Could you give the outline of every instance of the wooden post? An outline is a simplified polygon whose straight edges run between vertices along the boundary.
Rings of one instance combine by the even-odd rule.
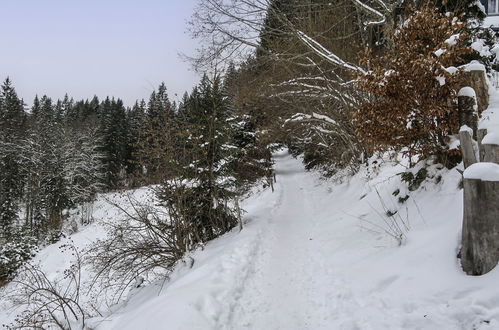
[[[474,148],[474,142],[472,138],[472,133],[473,133],[472,129],[465,125],[461,127],[459,134],[460,138],[460,142],[464,165],[465,169],[471,165],[477,162],[476,154]]]
[[[473,137],[476,138],[476,135],[478,123],[478,116],[476,94],[474,89],[470,87],[464,87],[459,90],[458,96],[458,106],[461,126],[465,125],[471,128]]]
[[[495,144],[484,144],[486,143],[482,144],[481,154],[482,154],[481,158],[483,158],[483,162],[486,162],[499,163],[499,145]]]
[[[489,104],[488,86],[485,68],[483,65],[478,65],[483,69],[477,70],[464,71],[462,78],[462,87],[469,86],[475,90],[478,109],[477,109],[479,114],[484,110],[488,108]]]
[[[485,161],[483,159],[483,151],[482,142],[488,131],[487,130],[482,128],[477,130],[477,140],[479,152],[479,161],[481,162]]]
[[[499,165],[494,163],[477,163],[470,166],[464,173],[464,211],[462,237],[461,262],[464,271],[470,275],[482,275],[490,271],[496,266],[499,261],[499,202]]]
[[[499,134],[494,132],[488,132],[484,137],[481,142],[480,147],[480,159],[484,162],[490,162],[494,163],[499,164]]]

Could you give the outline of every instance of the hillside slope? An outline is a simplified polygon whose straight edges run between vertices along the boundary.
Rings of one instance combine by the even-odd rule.
[[[318,176],[304,171],[301,162],[283,152],[276,156],[277,184],[275,194],[265,191],[246,201],[246,228],[241,232],[234,232],[207,245],[204,250],[194,253],[194,267],[181,267],[168,284],[148,287],[138,292],[110,318],[98,320],[99,329],[416,329],[496,329],[499,325],[499,270],[482,277],[469,277],[463,274],[457,258],[462,212],[462,193],[458,187],[460,176],[457,171],[439,170],[443,175],[438,184],[428,178],[417,193],[408,192],[397,173],[407,170],[401,165],[383,164],[375,178],[367,180],[365,169],[345,184],[321,183]],[[386,225],[383,204],[399,212],[411,227],[400,247],[394,239],[379,231]],[[403,206],[392,193],[398,189],[411,195]]]
[[[277,180],[274,194],[269,189],[257,192],[245,201],[245,228],[241,232],[237,229],[194,252],[179,264],[168,282],[161,281],[132,291],[124,302],[87,322],[92,329],[131,329],[287,329],[394,329],[497,329],[499,325],[499,269],[481,277],[469,277],[462,272],[457,257],[462,217],[462,192],[458,187],[461,176],[456,170],[441,169],[438,165],[426,164],[428,175],[417,191],[410,191],[398,174],[407,170],[401,162],[378,161],[343,183],[323,181],[316,173],[305,171],[299,159],[292,158],[285,150],[275,155]],[[51,277],[58,277],[69,261],[59,257],[56,244],[43,250],[38,257]],[[104,234],[98,222],[73,236],[74,243],[83,247]],[[4,309],[0,313],[0,324],[12,319],[13,312],[8,312],[7,303],[3,302]],[[109,209],[97,202],[97,215],[117,216]],[[403,239],[399,241],[385,232],[393,233],[394,226],[399,229]],[[135,194],[145,195],[143,189]],[[419,164],[414,173],[425,164]]]

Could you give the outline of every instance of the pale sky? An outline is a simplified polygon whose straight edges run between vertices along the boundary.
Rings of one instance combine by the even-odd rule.
[[[126,105],[132,105],[136,99],[148,98],[150,94],[163,80],[166,84],[172,100],[176,92],[179,99],[185,91],[190,91],[199,78],[191,69],[189,64],[179,59],[178,52],[193,54],[197,44],[186,34],[186,23],[193,11],[197,0],[0,0],[0,80],[10,76],[19,95],[30,105],[36,94],[49,96],[55,99],[64,97],[65,92],[76,99],[91,98],[95,94],[101,99],[107,95],[122,98]]]

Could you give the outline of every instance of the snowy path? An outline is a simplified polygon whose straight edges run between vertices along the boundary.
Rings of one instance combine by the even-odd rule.
[[[245,289],[232,318],[234,323],[228,327],[235,329],[247,327],[254,329],[318,329],[315,323],[318,318],[316,314],[320,311],[317,306],[323,286],[316,282],[317,273],[321,271],[312,255],[318,252],[313,240],[314,222],[314,213],[308,197],[309,190],[307,186],[308,181],[304,179],[304,173],[299,163],[289,158],[282,158],[277,163],[278,186],[277,190],[281,193],[280,200],[270,216],[270,220],[262,241],[261,252],[257,257],[255,272],[245,285]]]
[[[274,194],[268,189],[257,193],[244,202],[246,226],[242,232],[236,230],[208,244],[205,249],[194,252],[193,257],[196,261],[193,268],[180,267],[161,291],[161,285],[145,287],[108,317],[94,320],[98,330],[292,330],[440,330],[487,330],[499,328],[499,301],[493,288],[499,272],[480,278],[471,278],[463,275],[455,258],[461,218],[459,203],[463,199],[456,187],[459,173],[449,173],[439,191],[423,192],[416,197],[432,226],[420,221],[419,207],[409,209],[412,227],[410,242],[399,248],[390,237],[362,230],[360,218],[381,223],[378,192],[371,187],[375,180],[365,181],[365,174],[358,175],[344,184],[330,185],[319,182],[317,174],[304,171],[302,163],[285,152],[276,155],[277,182]],[[391,192],[402,187],[397,174],[401,168],[387,166],[385,172],[378,177],[385,202],[394,207],[397,203]]]
[[[390,330],[499,330],[499,267],[484,277],[471,277],[464,275],[456,258],[462,218],[462,192],[457,188],[461,175],[456,171],[438,172],[443,175],[438,184],[428,180],[424,189],[410,193],[398,174],[406,169],[401,165],[386,164],[373,176],[364,170],[343,183],[321,182],[316,173],[304,171],[302,162],[283,151],[275,156],[277,180],[274,194],[268,189],[257,191],[243,202],[246,226],[242,231],[235,229],[192,253],[194,264],[180,262],[168,281],[155,282],[130,293],[123,303],[108,308],[102,306],[103,315],[87,320],[90,328],[98,330]],[[386,219],[380,200],[386,206],[407,216],[411,226],[407,241],[401,246],[385,234],[364,229],[369,222],[383,227]],[[60,277],[70,259],[61,257],[58,246],[63,242],[45,248],[37,257],[51,277]],[[71,237],[80,248],[103,235],[104,231],[97,222]],[[103,199],[94,215],[98,219],[119,218]],[[0,325],[11,320],[16,315],[9,311],[0,291]],[[393,192],[400,189],[400,196],[411,195],[409,202],[401,204]],[[93,276],[85,273],[86,282]],[[147,198],[145,190],[137,192]]]

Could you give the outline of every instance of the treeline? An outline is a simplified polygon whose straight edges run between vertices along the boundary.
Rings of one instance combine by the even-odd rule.
[[[270,153],[266,145],[261,143],[252,118],[237,113],[233,107],[227,83],[217,76],[211,81],[206,75],[199,85],[190,94],[186,93],[179,104],[170,101],[164,83],[152,94],[148,102],[138,101],[132,108],[126,108],[121,100],[112,98],[75,101],[67,96],[62,100],[54,101],[46,96],[34,98],[32,109],[27,109],[7,77],[1,88],[0,106],[0,242],[9,242],[23,236],[35,237],[38,241],[58,239],[69,209],[80,206],[82,222],[91,221],[91,204],[98,192],[135,187],[146,184],[164,184],[170,187],[172,179],[199,180],[198,190],[197,194],[206,198],[205,202],[198,201],[200,208],[213,207],[214,195],[234,194],[244,190],[245,185],[263,177],[271,177],[271,164]],[[168,188],[163,191],[170,194],[175,190]],[[215,213],[207,212],[214,222]],[[222,225],[227,231],[233,225]],[[193,208],[193,212],[204,212]]]

